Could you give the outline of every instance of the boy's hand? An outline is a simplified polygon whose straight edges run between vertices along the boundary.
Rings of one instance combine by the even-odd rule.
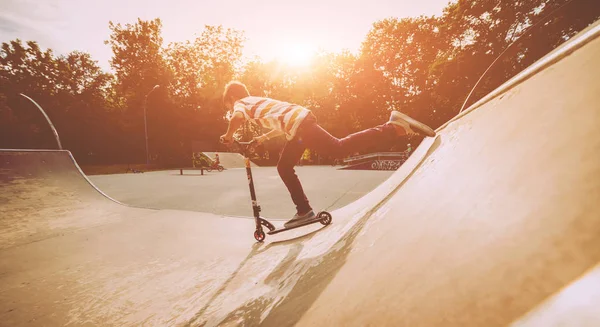
[[[233,142],[233,137],[230,137],[226,134],[225,134],[220,137],[221,144],[222,143],[227,145],[231,145]]]
[[[233,142],[233,135],[238,128],[242,126],[245,120],[244,116],[241,112],[237,111],[238,112],[234,112],[229,123],[229,125],[226,134],[225,134],[220,137],[220,141],[225,144],[230,146]]]

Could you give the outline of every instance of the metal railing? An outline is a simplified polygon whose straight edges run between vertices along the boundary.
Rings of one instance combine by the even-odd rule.
[[[373,153],[362,155],[350,157],[343,159],[343,162],[347,164],[357,163],[359,161],[366,161],[366,159],[374,159],[379,160],[379,158],[384,157],[394,157],[398,158],[403,159],[407,158],[409,156],[409,152],[380,152],[378,153]]]
[[[523,37],[527,35],[537,27],[541,24],[547,22],[548,19],[553,17],[557,13],[568,5],[576,0],[572,0],[565,3],[561,6],[557,8],[550,13],[534,24],[528,27],[527,30],[514,41],[507,46],[495,59],[488,67],[483,73],[477,81],[467,96],[459,112],[460,115],[466,107],[468,102],[475,90],[491,68],[495,65],[497,61],[503,57],[506,52],[510,49],[516,44],[520,42]]]

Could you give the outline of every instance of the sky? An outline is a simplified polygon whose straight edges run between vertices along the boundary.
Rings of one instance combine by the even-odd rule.
[[[122,24],[133,23],[139,18],[146,20],[157,18],[162,20],[162,35],[165,43],[192,40],[201,33],[205,25],[218,25],[243,31],[247,40],[244,46],[244,58],[258,56],[267,61],[274,59],[298,61],[302,59],[302,53],[308,53],[320,49],[330,52],[338,52],[344,50],[357,51],[374,22],[391,17],[397,18],[439,15],[450,0],[303,0],[295,1],[273,0],[218,0],[214,1],[168,0],[158,1],[144,0],[0,0],[0,42],[6,42],[18,38],[24,41],[35,40],[43,49],[50,48],[58,54],[64,54],[74,50],[89,52],[104,70],[110,70],[109,61],[112,55],[111,48],[103,43],[110,37],[109,21]]]

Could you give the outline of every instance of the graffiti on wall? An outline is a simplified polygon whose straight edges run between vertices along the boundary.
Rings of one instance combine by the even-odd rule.
[[[399,160],[374,160],[371,165],[371,169],[376,170],[397,170],[401,165],[403,161]]]

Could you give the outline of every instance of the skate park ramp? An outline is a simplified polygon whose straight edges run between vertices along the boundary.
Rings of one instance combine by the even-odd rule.
[[[215,158],[215,154],[219,154],[221,165],[225,168],[245,168],[244,158],[241,154],[237,153],[221,152],[202,152],[212,160]],[[251,167],[256,167],[257,165],[251,161]]]
[[[11,326],[368,326],[599,326],[600,262],[600,104],[600,29],[597,24],[583,32],[441,128],[435,138],[426,138],[398,171],[367,196],[333,212],[333,223],[325,228],[315,225],[269,237],[262,244],[253,241],[253,220],[192,212],[134,208],[112,201],[90,185],[67,151],[1,151],[0,163],[2,235],[0,253],[0,325]]]

